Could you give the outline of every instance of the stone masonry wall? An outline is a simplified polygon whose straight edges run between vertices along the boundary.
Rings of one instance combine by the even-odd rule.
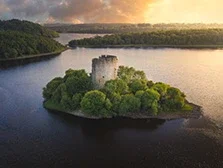
[[[95,89],[99,89],[103,87],[106,81],[110,80],[115,79],[117,78],[118,62],[118,60],[116,56],[106,55],[102,55],[101,57],[93,59],[92,62],[92,80]]]

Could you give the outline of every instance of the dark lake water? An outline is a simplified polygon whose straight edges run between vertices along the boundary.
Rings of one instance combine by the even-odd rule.
[[[76,48],[78,49],[68,50],[57,57],[42,61],[0,70],[0,167],[113,167],[211,167],[217,167],[221,168],[223,165],[223,138],[222,134],[223,118],[223,50],[192,50],[170,49],[92,49]],[[110,54],[118,56],[120,65],[134,66],[137,69],[144,70],[148,78],[157,81],[165,82],[179,88],[186,93],[188,100],[202,106],[204,111],[205,116],[198,119],[184,119],[167,121],[157,120],[134,120],[117,118],[112,120],[107,120],[93,121],[55,112],[49,112],[42,107],[42,88],[53,78],[57,76],[63,76],[65,71],[70,68],[77,69],[86,69],[89,73],[91,70],[91,59],[99,56],[103,54]],[[60,36],[66,44],[66,38],[71,39],[67,34]],[[71,34],[72,38],[80,38],[81,35]]]

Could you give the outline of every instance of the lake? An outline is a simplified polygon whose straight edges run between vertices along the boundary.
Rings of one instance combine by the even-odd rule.
[[[223,138],[222,134],[223,120],[223,50],[196,50],[174,49],[108,49],[94,49],[78,48],[63,52],[60,56],[38,62],[23,65],[0,70],[0,167],[41,167],[149,167],[217,167],[221,168],[223,164]],[[197,119],[183,119],[166,121],[160,120],[135,120],[118,118],[111,120],[103,120],[95,121],[79,118],[65,114],[48,111],[42,107],[42,88],[53,78],[59,76],[63,76],[65,71],[70,68],[75,69],[86,69],[90,74],[91,70],[91,62],[93,58],[106,54],[117,55],[120,65],[131,66],[141,70],[145,71],[148,78],[154,81],[164,82],[181,89],[187,96],[188,100],[203,107],[204,117]],[[61,38],[65,45],[72,38],[80,38],[85,36],[78,34],[62,34]],[[88,38],[93,35],[87,35]]]

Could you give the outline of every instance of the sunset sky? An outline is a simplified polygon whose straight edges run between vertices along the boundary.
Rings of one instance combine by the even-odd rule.
[[[121,23],[158,23],[165,22],[163,23],[179,22],[192,23],[196,22],[203,23],[223,23],[223,12],[222,8],[223,4],[223,0],[152,0],[0,0],[0,19],[10,19],[15,18],[33,21],[43,23],[51,23],[55,22],[72,23]]]

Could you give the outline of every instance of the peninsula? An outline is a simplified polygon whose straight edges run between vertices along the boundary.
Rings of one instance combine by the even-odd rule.
[[[27,21],[22,21],[14,19],[12,20],[4,21],[0,21],[0,63],[4,64],[7,61],[13,61],[38,58],[43,57],[55,55],[60,53],[66,49],[65,47],[53,39],[51,38],[57,37],[60,35],[59,34],[40,25]]]
[[[201,107],[187,102],[185,94],[178,89],[166,84],[160,82],[156,83],[148,80],[144,72],[135,69],[131,67],[118,66],[118,60],[116,56],[107,55],[109,56],[104,55],[100,57],[92,60],[92,72],[90,76],[83,70],[75,70],[69,69],[63,78],[58,77],[49,82],[45,88],[43,88],[44,106],[46,109],[59,111],[71,114],[76,116],[93,119],[97,119],[119,117],[125,117],[137,119],[150,118],[168,119],[185,118],[198,117],[201,113]]]
[[[149,47],[156,48],[199,48],[197,49],[207,48],[214,49],[219,48],[223,48],[223,38],[221,38],[223,35],[223,29],[184,29],[180,30],[177,29],[173,30],[155,30],[150,32],[132,33],[126,33],[118,34],[106,35],[102,37],[98,36],[92,38],[88,38],[77,40],[73,40],[69,42],[69,47],[75,47],[98,48],[106,48],[108,47],[113,48],[128,47],[145,48]]]

